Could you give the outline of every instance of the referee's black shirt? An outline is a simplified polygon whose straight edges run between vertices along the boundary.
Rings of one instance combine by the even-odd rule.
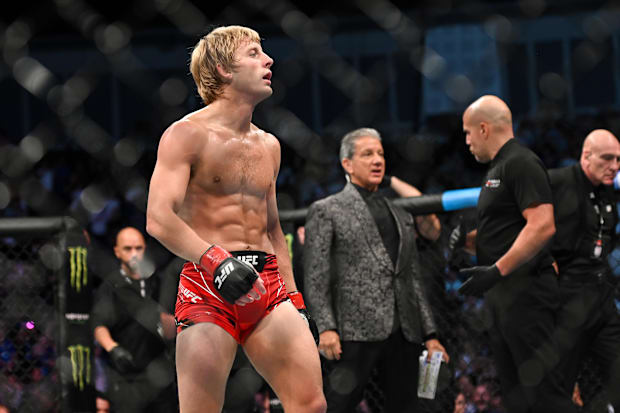
[[[606,273],[611,271],[607,258],[615,246],[615,231],[618,220],[616,203],[612,188],[601,185],[594,187],[584,173],[580,163],[568,167],[555,169],[549,171],[554,200],[554,211],[556,226],[556,231],[551,249],[553,256],[558,263],[561,276],[567,276]],[[594,251],[598,244],[600,249],[596,255]]]
[[[164,342],[155,331],[148,329],[138,320],[143,318],[141,314],[135,314],[141,311],[149,312],[149,318],[155,317],[159,320],[159,311],[152,297],[158,297],[159,291],[159,280],[156,274],[140,282],[123,275],[119,272],[111,275],[97,290],[95,302],[92,313],[93,326],[107,326],[113,339],[132,354],[137,370],[142,370],[156,357],[163,353],[166,349]],[[145,288],[145,297],[141,296],[141,283]],[[131,301],[129,306],[127,300]]]
[[[513,138],[508,140],[500,149],[495,157],[490,163],[489,168],[482,185],[477,207],[478,217],[478,229],[476,239],[476,250],[479,265],[491,265],[507,252],[526,223],[522,213],[526,208],[540,204],[552,203],[552,196],[547,172],[541,160],[530,150]],[[548,251],[545,247],[526,267],[531,268],[536,265],[551,264],[552,258]]]

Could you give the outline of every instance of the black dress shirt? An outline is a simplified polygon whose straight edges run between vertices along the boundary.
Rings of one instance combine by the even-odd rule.
[[[396,265],[397,258],[400,239],[394,218],[388,208],[385,197],[379,193],[379,191],[372,192],[364,188],[354,184],[354,185],[366,203],[373,218],[378,228],[383,243],[393,264]]]

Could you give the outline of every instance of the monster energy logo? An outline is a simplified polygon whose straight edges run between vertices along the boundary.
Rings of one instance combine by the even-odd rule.
[[[89,384],[91,383],[90,347],[81,345],[72,345],[67,347],[69,348],[72,370],[73,385],[81,391],[84,391],[84,383]]]
[[[293,258],[293,247],[294,235],[289,233],[287,233],[286,235],[285,233],[285,238],[287,245],[290,259],[292,260]]]
[[[88,281],[87,254],[88,250],[84,247],[67,247],[70,254],[70,284],[78,293],[81,289],[82,285],[87,285]]]

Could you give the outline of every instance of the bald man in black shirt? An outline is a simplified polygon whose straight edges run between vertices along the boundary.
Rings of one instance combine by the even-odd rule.
[[[95,339],[109,355],[111,363],[106,372],[109,383],[106,395],[109,399],[115,412],[124,413],[148,412],[167,413],[176,411],[176,394],[174,386],[174,364],[166,352],[166,341],[175,338],[175,324],[173,316],[159,306],[160,282],[159,277],[144,271],[145,240],[141,232],[134,227],[125,227],[117,235],[114,252],[120,263],[119,271],[109,274],[105,281],[98,289],[92,313]]]
[[[512,117],[509,107],[497,96],[483,96],[470,105],[463,115],[463,128],[470,151],[479,163],[489,163],[489,169],[483,183],[478,203],[478,227],[476,233],[476,252],[479,266],[461,270],[468,277],[459,290],[463,294],[480,296],[484,294],[492,318],[489,332],[493,354],[500,380],[504,405],[510,413],[524,412],[564,413],[576,411],[570,400],[564,397],[559,384],[553,382],[548,374],[557,362],[557,352],[553,343],[555,313],[559,305],[557,278],[546,245],[555,232],[551,191],[545,167],[536,155],[513,139]]]
[[[617,200],[612,187],[614,179],[620,167],[620,144],[615,136],[607,130],[598,129],[591,132],[584,141],[580,162],[569,167],[549,170],[554,201],[555,219],[557,231],[552,244],[552,253],[558,264],[562,299],[562,307],[558,319],[558,337],[565,355],[556,374],[561,381],[567,394],[571,394],[584,358],[589,355],[601,369],[611,403],[616,412],[620,410],[620,317],[614,301],[615,284],[607,258],[616,246],[616,226],[618,222]]]

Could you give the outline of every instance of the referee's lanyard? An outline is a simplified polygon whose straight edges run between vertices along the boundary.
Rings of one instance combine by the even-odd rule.
[[[599,222],[598,234],[594,244],[592,254],[592,258],[600,259],[602,251],[603,241],[602,242],[604,220],[601,212],[600,207],[598,201],[593,206]],[[594,192],[590,192],[590,200],[597,201]]]
[[[146,286],[145,281],[146,280],[142,279],[140,281],[140,292],[142,297],[145,298],[146,296]],[[600,239],[600,234],[599,237]]]
[[[146,296],[146,284],[144,279],[140,279],[139,281],[140,289],[140,293],[141,297],[145,298]],[[120,268],[120,273],[124,276],[126,281],[130,284],[134,283],[133,282],[131,278],[125,271],[123,268]]]

